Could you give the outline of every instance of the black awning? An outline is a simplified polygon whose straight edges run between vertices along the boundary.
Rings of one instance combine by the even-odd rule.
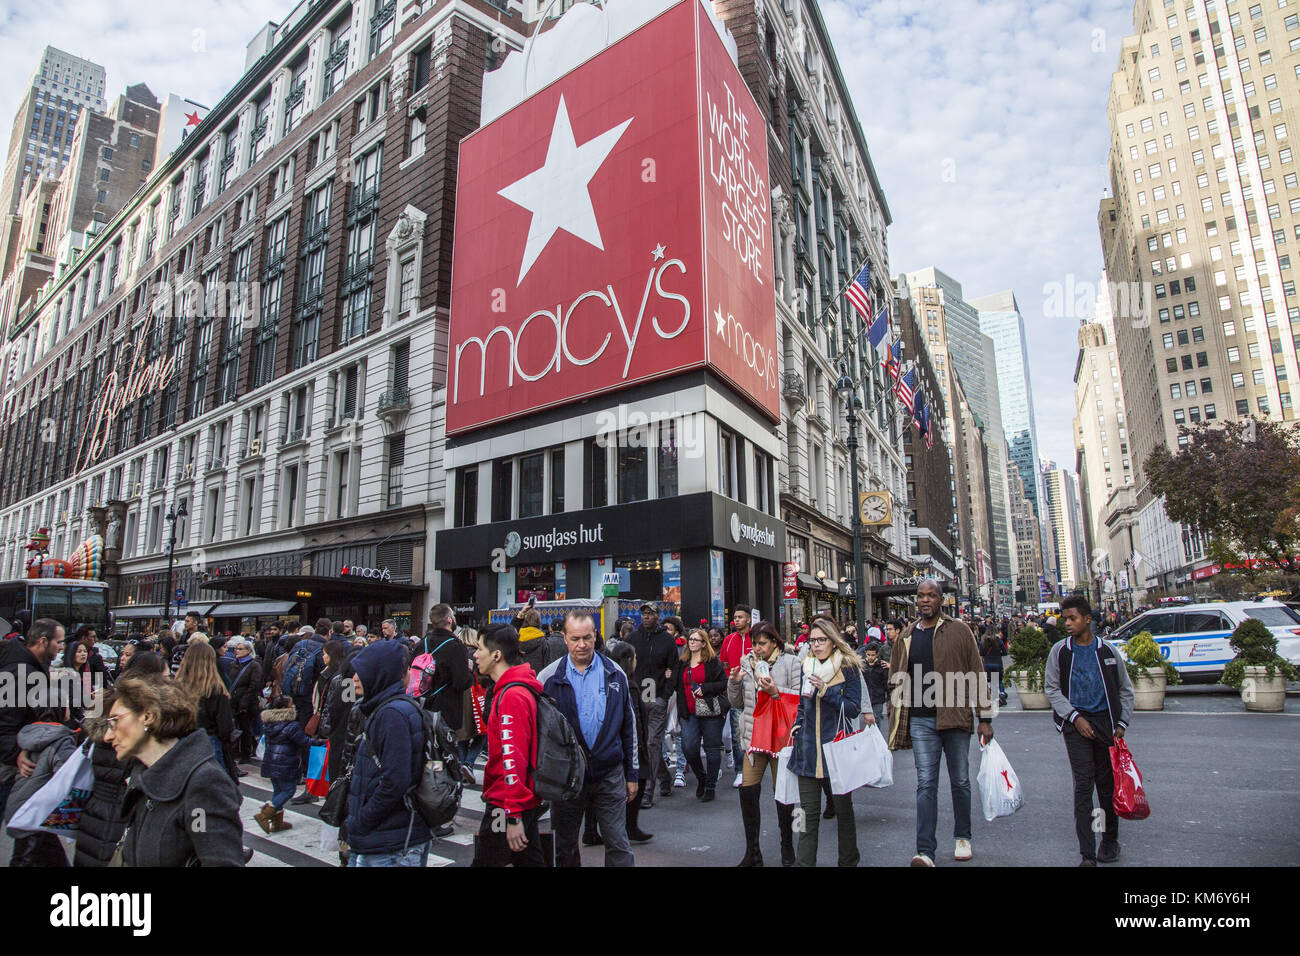
[[[223,602],[213,607],[207,616],[216,617],[254,617],[277,616],[287,614],[297,605],[298,601],[278,600],[248,600],[246,601]]]
[[[375,581],[371,579],[304,575],[292,576],[276,575],[222,577],[201,584],[203,590],[223,592],[228,595],[294,603],[309,600],[317,604],[391,603],[409,601],[414,595],[423,591],[423,586]]]

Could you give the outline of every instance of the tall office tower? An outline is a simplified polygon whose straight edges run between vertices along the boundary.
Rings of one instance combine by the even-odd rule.
[[[1015,571],[1014,545],[1006,481],[1006,443],[993,438],[1004,435],[995,348],[992,339],[981,330],[979,311],[964,298],[961,284],[935,267],[906,274],[905,278],[910,289],[937,288],[943,308],[937,311],[933,304],[922,314],[929,323],[928,311],[942,312],[945,347],[949,364],[959,375],[972,410],[978,418],[988,442],[987,447],[995,578],[1013,578]]]
[[[1118,352],[1116,347],[1108,283],[1104,277],[1095,321],[1081,325],[1078,331],[1079,350],[1074,374],[1075,390],[1075,409],[1074,426],[1077,474],[1080,482],[1080,503],[1084,517],[1084,533],[1090,568],[1097,576],[1117,572],[1133,550],[1125,539],[1116,538],[1112,546],[1113,509],[1132,494],[1135,471],[1128,431]]]
[[[1073,588],[1085,586],[1087,572],[1082,531],[1082,514],[1079,503],[1078,480],[1074,473],[1057,467],[1056,462],[1044,462],[1043,477],[1046,519],[1050,525],[1054,567],[1060,594],[1068,594]]]
[[[56,178],[69,158],[80,111],[83,107],[94,112],[104,112],[105,69],[90,61],[47,46],[32,76],[14,119],[0,194],[0,214],[11,215],[17,211],[19,203],[31,180],[41,176]]]
[[[1007,467],[1008,483],[1011,502],[1013,529],[1017,550],[1017,573],[1014,584],[1016,602],[1036,603],[1039,595],[1038,581],[1043,569],[1040,529],[1042,525],[1033,505],[1028,498],[1017,463],[1009,461]]]
[[[1249,416],[1294,421],[1291,384],[1300,379],[1297,354],[1300,313],[1291,260],[1300,237],[1300,173],[1289,132],[1298,129],[1295,55],[1300,49],[1300,11],[1273,3],[1226,5],[1198,0],[1183,7],[1139,0],[1134,9],[1136,34],[1125,39],[1111,85],[1109,106],[1111,195],[1100,204],[1099,221],[1106,269],[1113,284],[1126,291],[1127,308],[1115,314],[1115,338],[1128,411],[1136,491],[1135,507],[1146,554],[1136,586],[1182,587],[1204,555],[1204,541],[1168,520],[1141,467],[1156,445],[1179,446],[1179,425]]]

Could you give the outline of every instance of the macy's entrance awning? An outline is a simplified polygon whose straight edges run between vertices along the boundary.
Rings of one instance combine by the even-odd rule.
[[[369,579],[306,575],[289,576],[280,575],[226,576],[202,584],[202,590],[223,592],[228,595],[296,603],[306,601],[313,605],[337,605],[399,603],[412,600],[413,596],[425,590],[421,586],[376,581]]]

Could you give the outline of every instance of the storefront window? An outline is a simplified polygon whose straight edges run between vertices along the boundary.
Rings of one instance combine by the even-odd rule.
[[[627,569],[629,579],[630,591],[622,596],[643,600],[661,600],[663,585],[662,556],[658,554],[648,554],[615,558],[616,569]]]
[[[516,601],[525,603],[531,598],[541,601],[555,600],[555,564],[520,566],[516,568]]]
[[[539,453],[519,458],[519,491],[518,516],[522,518],[539,516],[543,514],[544,491],[544,476],[545,454]]]
[[[678,493],[678,451],[676,425],[676,421],[668,421],[660,424],[659,431],[659,443],[657,461],[657,497],[662,498],[676,497]]]
[[[621,443],[617,450],[618,460],[618,503],[622,504],[646,500],[648,496],[648,449],[643,445],[631,447]]]
[[[478,466],[470,466],[459,470],[457,474],[455,508],[455,526],[460,527],[474,526],[477,522],[478,500]]]

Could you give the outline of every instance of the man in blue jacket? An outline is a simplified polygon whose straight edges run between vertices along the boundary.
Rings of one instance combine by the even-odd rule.
[[[346,834],[351,851],[349,866],[363,867],[392,866],[424,867],[431,847],[431,834],[428,826],[405,797],[419,780],[424,748],[423,719],[417,703],[403,695],[403,679],[406,668],[406,650],[397,642],[379,642],[360,651],[352,660],[354,689],[367,724],[356,750],[350,787]]]
[[[596,626],[590,612],[570,611],[563,624],[567,655],[548,666],[540,676],[546,694],[552,698],[581,739],[587,756],[586,780],[581,794],[574,800],[556,802],[552,807],[552,822],[555,835],[557,866],[580,866],[579,829],[588,806],[594,808],[605,849],[605,866],[634,866],[626,825],[626,805],[637,798],[638,783],[637,742],[634,707],[626,677],[620,668],[596,652]]]

